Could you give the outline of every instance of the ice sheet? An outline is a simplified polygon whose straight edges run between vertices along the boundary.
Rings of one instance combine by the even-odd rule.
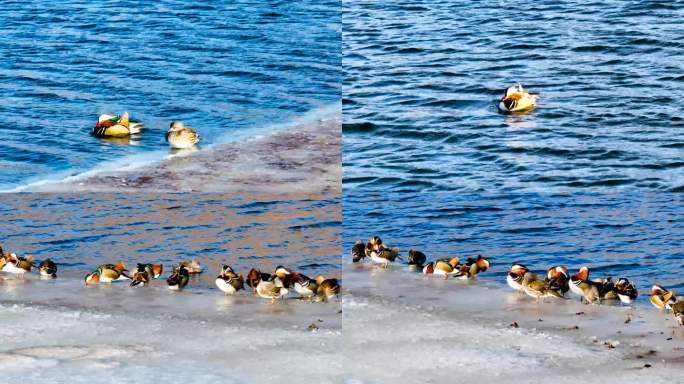
[[[23,283],[6,279],[0,286],[0,339],[3,343],[0,347],[0,382],[15,383],[100,383],[123,382],[148,383],[171,382],[214,383],[266,383],[282,381],[295,376],[300,380],[328,383],[341,383],[341,362],[338,356],[341,340],[341,303],[309,303],[293,299],[271,305],[267,301],[249,294],[226,296],[217,290],[202,292],[171,292],[162,285],[143,288],[131,288],[125,285],[85,287],[80,280],[60,279],[47,282],[28,281]],[[315,324],[318,329],[310,330],[310,324]]]
[[[344,270],[346,288],[343,300],[344,355],[345,381],[349,383],[383,383],[387,382],[422,383],[456,382],[471,383],[535,383],[552,381],[558,383],[592,381],[607,383],[647,382],[652,383],[678,382],[684,358],[684,328],[677,326],[671,316],[645,306],[597,305],[581,304],[578,299],[537,302],[533,299],[508,290],[505,283],[447,280],[410,272],[401,267],[384,270],[368,265],[352,265]]]

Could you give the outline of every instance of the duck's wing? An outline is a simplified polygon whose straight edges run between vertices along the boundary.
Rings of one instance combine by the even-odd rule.
[[[325,281],[327,284],[328,288],[331,292],[335,294],[339,294],[340,290],[340,286],[338,280],[335,278],[330,278]]]
[[[189,280],[189,275],[187,275],[183,274],[182,276],[181,274],[181,278],[179,283],[180,287],[184,287],[188,284]]]
[[[471,264],[468,270],[468,273],[470,277],[473,277],[479,273],[480,269],[477,263],[472,263],[474,264]]]
[[[232,286],[237,290],[243,289],[244,287],[244,282],[242,278],[242,276],[238,277],[231,277],[228,282],[231,286]]]
[[[102,268],[100,274],[103,276],[111,279],[114,280],[118,279],[121,275],[121,273],[115,269],[111,268]]]
[[[179,131],[180,135],[185,139],[191,142],[196,143],[200,140],[199,136],[195,130],[188,128],[184,128],[183,130]]]
[[[385,259],[394,262],[397,258],[401,259],[402,258],[398,256],[400,252],[398,248],[382,248],[380,251],[378,256]]]
[[[97,127],[93,130],[95,135],[101,137],[126,137],[130,136],[130,132],[128,128],[120,124],[115,123],[112,125],[107,127],[103,126]]]
[[[276,296],[278,296],[280,295],[282,290],[286,288],[278,286],[275,286],[270,289],[270,293]]]
[[[564,297],[562,293],[554,289],[549,288],[545,290],[545,295],[547,296],[560,298],[564,298]]]
[[[433,267],[447,273],[451,273],[455,270],[454,269],[451,264],[447,263],[449,262],[445,260],[438,260],[434,263]]]
[[[257,288],[261,295],[270,296],[272,297],[279,296],[282,288],[283,290],[284,288],[272,282],[262,282],[261,284],[261,288]]]
[[[129,116],[128,112],[124,112],[123,116],[122,114],[118,122],[121,125],[127,128],[129,128]]]

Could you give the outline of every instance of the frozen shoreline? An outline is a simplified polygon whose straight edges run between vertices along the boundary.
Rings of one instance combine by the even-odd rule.
[[[577,300],[559,301],[547,300],[540,305],[530,298],[511,291],[502,283],[495,284],[484,281],[445,281],[434,277],[406,271],[399,267],[382,270],[369,264],[344,266],[345,288],[343,297],[344,351],[344,367],[356,367],[345,374],[346,383],[379,383],[399,380],[406,383],[434,383],[452,381],[475,383],[515,383],[599,381],[603,383],[624,383],[628,382],[669,383],[676,381],[684,364],[684,328],[677,326],[670,314],[665,314],[640,303],[633,308],[614,305],[584,305]]]
[[[269,383],[294,377],[325,383],[340,383],[342,369],[339,354],[341,339],[340,302],[322,303],[308,303],[293,299],[271,305],[266,300],[244,293],[231,297],[216,290],[204,292],[192,291],[171,292],[162,285],[139,288],[131,288],[125,285],[84,287],[82,281],[73,279],[19,282],[6,279],[0,286],[0,311],[3,321],[0,337],[3,341],[0,351],[0,369],[8,382],[102,383],[119,382],[153,383],[174,381],[208,383]],[[319,327],[314,331],[308,330],[311,323]]]
[[[338,105],[314,111],[290,123],[277,125],[271,129],[263,128],[254,131],[255,135],[235,138],[223,143],[204,148],[172,151],[160,161],[139,160],[139,162],[114,164],[60,180],[34,183],[15,189],[21,192],[97,192],[108,191],[131,192],[204,192],[329,193],[341,195],[341,117]]]

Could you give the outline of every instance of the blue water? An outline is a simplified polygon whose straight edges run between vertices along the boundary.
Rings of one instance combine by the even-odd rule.
[[[684,264],[684,210],[679,192],[684,191],[684,121],[682,117],[684,93],[684,31],[680,22],[684,14],[684,2],[537,2],[513,9],[506,1],[390,2],[356,1],[344,3],[343,30],[343,90],[344,244],[346,250],[356,241],[378,233],[388,245],[425,250],[429,258],[483,255],[491,258],[495,269],[481,278],[504,282],[504,272],[515,261],[540,270],[559,263],[575,269],[584,264],[596,268],[595,275],[624,276],[635,280],[641,290],[656,282],[677,288],[684,287],[681,271]],[[498,114],[496,104],[506,87],[519,82],[541,96],[536,110],[519,117]]]
[[[356,239],[366,240],[373,235],[379,235],[387,245],[399,247],[405,257],[410,248],[421,250],[432,260],[442,257],[474,257],[480,254],[490,259],[493,269],[482,274],[477,278],[505,283],[505,275],[512,263],[522,263],[534,270],[543,271],[554,265],[566,265],[574,274],[581,265],[590,266],[593,276],[628,277],[644,292],[655,282],[679,290],[684,288],[681,272],[684,267],[684,219],[681,212],[684,198],[681,194],[661,193],[606,194],[581,192],[569,194],[518,194],[500,193],[452,194],[358,193],[354,191],[345,194],[343,207],[345,263],[351,264],[349,250]]]
[[[79,173],[120,158],[168,148],[163,136],[171,120],[181,120],[198,130],[205,145],[229,139],[235,134],[257,127],[285,122],[306,112],[339,100],[341,91],[340,8],[337,1],[256,1],[206,2],[196,5],[180,1],[102,1],[38,2],[6,1],[0,4],[0,17],[3,21],[3,32],[0,38],[0,79],[3,95],[0,105],[0,134],[3,138],[3,154],[0,158],[0,191],[32,182]],[[139,138],[125,143],[98,139],[89,134],[100,113],[129,111],[131,118],[144,122],[147,128]]]
[[[320,274],[340,277],[340,200],[335,197],[314,198],[304,194],[272,195],[265,196],[221,194],[135,194],[113,193],[49,194],[0,194],[0,244],[6,252],[14,252],[23,256],[33,255],[36,261],[50,258],[58,264],[60,278],[81,278],[100,264],[123,262],[131,270],[138,263],[163,263],[167,277],[172,265],[182,260],[197,259],[207,271],[192,282],[194,288],[215,289],[214,280],[222,265],[227,263],[244,275],[253,267],[269,272],[282,264],[312,277]],[[28,277],[37,278],[33,272]]]
[[[680,24],[684,14],[684,1],[535,2],[513,10],[510,3],[498,1],[408,1],[390,2],[356,1],[344,3],[343,45],[344,179],[346,189],[423,191],[549,191],[637,189],[665,191],[684,191],[684,126],[682,102],[684,98],[684,30]],[[510,117],[497,113],[496,104],[506,87],[519,82],[540,96],[537,109],[527,115]]]

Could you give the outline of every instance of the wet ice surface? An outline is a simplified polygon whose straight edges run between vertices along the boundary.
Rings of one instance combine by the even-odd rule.
[[[152,192],[201,192],[332,193],[341,194],[341,127],[340,104],[336,104],[313,111],[286,124],[280,124],[251,131],[249,135],[230,137],[225,143],[182,150],[172,150],[165,154],[123,158],[81,174],[54,181],[44,181],[20,187],[19,191],[63,192],[86,191]]]
[[[442,280],[396,267],[385,270],[365,264],[344,267],[345,291],[343,299],[344,349],[344,366],[346,383],[437,383],[453,381],[472,383],[534,383],[552,381],[558,383],[592,381],[607,383],[645,382],[652,383],[676,382],[684,362],[684,327],[676,327],[671,315],[661,313],[651,307],[639,305],[635,308],[618,305],[582,305],[575,296],[569,301],[546,300],[543,304],[507,289],[503,282]]]
[[[230,298],[217,291],[169,291],[161,280],[146,288],[131,288],[124,284],[109,286],[84,287],[81,281],[73,279],[60,279],[44,281],[32,276],[22,280],[6,277],[0,285],[0,318],[3,325],[0,329],[0,369],[3,373],[1,382],[43,383],[178,382],[207,383],[270,383],[296,376],[299,380],[335,383],[342,381],[339,353],[341,338],[340,302],[312,303],[291,299],[271,305],[266,301],[246,292]],[[312,322],[319,328],[315,332],[308,329]]]

